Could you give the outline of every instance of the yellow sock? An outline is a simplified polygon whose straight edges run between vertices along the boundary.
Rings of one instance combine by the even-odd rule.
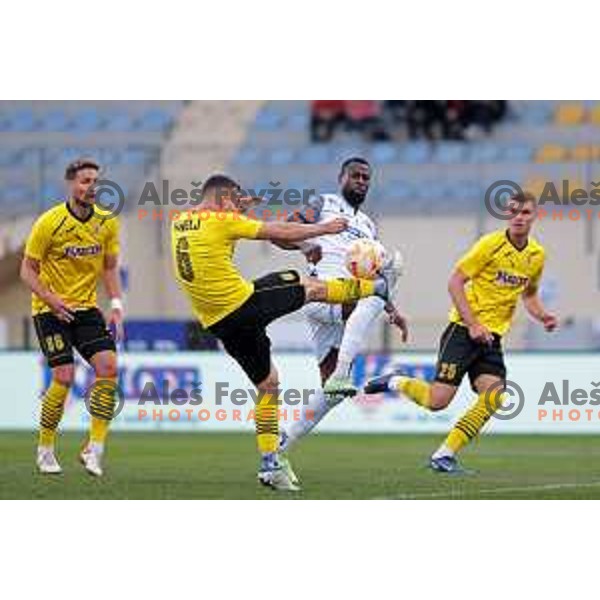
[[[115,379],[105,378],[95,382],[94,387],[90,396],[90,405],[91,421],[89,437],[89,441],[93,443],[104,444],[113,415],[116,399],[117,392]]]
[[[429,408],[431,401],[431,387],[429,383],[419,379],[400,376],[395,385],[396,391],[401,392],[417,404],[425,408]]]
[[[272,393],[264,393],[256,406],[255,415],[255,423],[258,449],[261,454],[277,452],[279,444],[278,411],[277,400],[277,396]]]
[[[57,429],[64,411],[64,406],[69,392],[69,388],[53,380],[44,395],[42,402],[39,437],[38,442],[40,446],[51,447],[54,445]]]
[[[503,395],[501,391],[497,390],[490,393],[486,393],[480,394],[475,402],[459,420],[446,438],[445,444],[452,452],[457,453],[479,434],[484,426],[502,403]]]
[[[375,286],[374,281],[361,279],[334,279],[325,281],[326,289],[326,303],[341,304],[356,301],[374,294]]]

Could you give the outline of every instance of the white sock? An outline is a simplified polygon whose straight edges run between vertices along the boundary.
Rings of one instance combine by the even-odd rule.
[[[348,377],[353,363],[357,355],[363,348],[366,340],[369,336],[371,328],[375,320],[382,312],[385,306],[385,302],[381,298],[375,297],[369,297],[359,301],[355,309],[346,322],[335,371],[332,375],[334,377]]]
[[[449,457],[447,456],[453,457],[455,453],[445,444],[442,444],[435,452],[432,456],[433,459],[436,459],[444,457]]]
[[[402,380],[406,379],[406,377],[401,375],[397,376],[395,376],[391,377],[387,384],[388,390],[388,391],[393,392],[399,392]]]
[[[90,442],[88,446],[89,451],[101,456],[103,454],[104,448],[104,444],[99,442]]]
[[[322,389],[318,389],[311,397],[308,404],[303,406],[300,419],[294,422],[287,428],[288,439],[285,451],[298,440],[308,434],[324,417],[334,405],[327,402],[324,393]]]

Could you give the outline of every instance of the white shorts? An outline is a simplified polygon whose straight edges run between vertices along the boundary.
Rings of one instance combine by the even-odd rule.
[[[316,356],[319,363],[323,361],[332,348],[340,348],[341,342],[343,337],[345,324],[342,317],[342,306],[338,304],[314,303],[310,303],[305,306],[303,310],[307,321]]]

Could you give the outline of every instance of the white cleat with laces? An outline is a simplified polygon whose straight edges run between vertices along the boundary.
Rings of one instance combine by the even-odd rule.
[[[36,464],[40,473],[45,474],[58,474],[62,473],[62,469],[59,464],[52,448],[38,447]]]
[[[88,446],[80,453],[80,460],[86,471],[91,475],[96,477],[100,477],[103,475],[103,471],[101,463],[102,453]]]

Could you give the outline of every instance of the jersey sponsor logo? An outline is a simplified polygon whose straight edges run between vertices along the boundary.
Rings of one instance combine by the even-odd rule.
[[[102,250],[102,246],[99,244],[95,244],[90,246],[70,246],[65,248],[65,256],[72,258],[76,258],[94,256],[100,254]]]
[[[347,237],[351,239],[362,238],[368,238],[369,236],[365,231],[353,226],[349,226],[341,235]]]
[[[495,282],[503,286],[516,287],[527,286],[530,278],[509,273],[505,271],[498,271],[496,277]]]
[[[174,227],[177,231],[181,231],[183,232],[192,230],[196,230],[200,229],[200,221],[195,221],[187,220],[189,221],[177,222],[174,223]]]

